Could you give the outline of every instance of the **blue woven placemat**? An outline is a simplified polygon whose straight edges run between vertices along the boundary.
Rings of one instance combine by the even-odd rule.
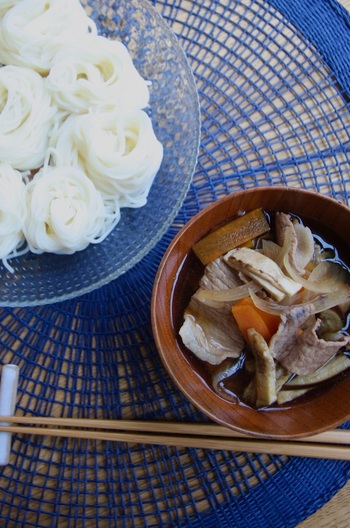
[[[179,229],[201,208],[221,196],[242,188],[283,183],[290,186],[312,188],[346,203],[349,199],[350,61],[350,20],[346,11],[333,0],[268,1],[208,0],[204,2],[181,0],[152,2],[178,36],[194,71],[202,110],[202,140],[196,173],[185,201],[172,227],[154,249],[134,268],[107,286],[80,298],[48,306],[0,310],[0,362],[16,362],[21,368],[18,413],[62,416],[206,421],[204,417],[176,389],[160,363],[153,340],[150,322],[150,300],[155,273],[166,248]],[[346,462],[203,450],[172,448],[29,436],[14,436],[11,463],[0,472],[0,527],[160,527],[281,528],[294,527],[328,501],[348,480],[350,464]]]

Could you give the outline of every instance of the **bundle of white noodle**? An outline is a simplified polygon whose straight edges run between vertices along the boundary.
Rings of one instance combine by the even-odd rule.
[[[51,97],[45,86],[45,80],[36,72],[27,68],[8,65],[0,68],[0,160],[10,164],[15,168],[21,170],[36,169],[43,165],[48,145],[48,136],[51,132],[53,125],[53,117],[56,113],[56,109],[51,103]]]
[[[64,45],[58,52],[54,58],[53,65],[48,77],[48,85],[58,106],[70,113],[86,113],[91,107],[104,109],[118,104],[123,111],[128,111],[147,107],[149,99],[148,83],[140,76],[133,63],[127,48],[120,42],[107,39],[101,36],[85,36],[72,44]]]
[[[1,190],[0,197],[0,257],[6,267],[6,260],[17,254],[16,250],[24,245],[24,239],[23,228],[26,216],[26,202],[25,197],[26,193],[26,189],[21,173],[15,170],[9,164],[0,163],[0,186]]]
[[[70,254],[84,249],[91,243],[101,242],[109,233],[120,219],[119,202],[107,200],[105,207],[102,195],[80,169],[66,166],[55,168],[45,166],[36,174],[34,178],[27,186],[27,216],[24,231],[30,250],[35,253],[49,252],[59,254]]]
[[[145,205],[149,191],[162,160],[163,148],[154,133],[151,120],[144,111],[140,110],[127,114],[123,114],[118,111],[101,113],[93,113],[69,117],[62,126],[52,137],[51,144],[56,154],[58,164],[80,166],[100,191],[108,195],[119,197],[120,207],[140,207]]]
[[[61,46],[71,40],[87,34],[96,34],[97,30],[95,24],[87,15],[79,0],[22,0],[6,12],[0,23],[0,62],[4,64],[12,64],[31,68],[42,74],[47,74],[52,64],[52,59]]]

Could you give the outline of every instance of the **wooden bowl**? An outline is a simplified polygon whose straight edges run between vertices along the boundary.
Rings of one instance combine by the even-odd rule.
[[[267,211],[277,211],[292,212],[301,216],[306,224],[320,233],[339,250],[339,256],[345,261],[349,259],[350,223],[350,209],[334,200],[311,191],[281,187],[265,187],[233,193],[208,206],[194,217],[184,226],[171,243],[162,260],[155,281],[152,298],[152,325],[156,344],[163,364],[176,385],[193,404],[214,421],[238,431],[259,437],[280,438],[302,437],[326,430],[350,419],[350,373],[339,375],[335,382],[283,406],[277,406],[262,410],[257,410],[241,404],[229,402],[221,398],[211,389],[203,366],[184,346],[178,332],[183,320],[184,309],[198,285],[200,269],[197,258],[192,250],[193,245],[216,226],[239,213],[260,207]]]

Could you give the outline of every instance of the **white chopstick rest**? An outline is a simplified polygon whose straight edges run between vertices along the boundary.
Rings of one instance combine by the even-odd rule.
[[[16,406],[19,371],[18,366],[12,364],[2,365],[0,388],[0,416],[11,416],[14,414]],[[9,461],[11,450],[11,433],[2,432],[0,435],[0,465],[5,465],[9,463]],[[0,425],[7,425],[3,421]]]

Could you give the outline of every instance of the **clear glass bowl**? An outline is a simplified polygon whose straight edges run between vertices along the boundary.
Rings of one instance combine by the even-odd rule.
[[[81,2],[97,24],[101,35],[121,40],[128,48],[141,75],[152,82],[149,114],[152,118],[155,131],[164,148],[164,159],[150,192],[147,204],[139,209],[122,209],[121,221],[103,243],[89,246],[86,250],[65,256],[51,254],[35,255],[30,253],[10,261],[15,273],[9,273],[0,262],[0,306],[26,306],[52,303],[81,295],[106,284],[131,268],[153,248],[171,224],[181,205],[189,187],[196,164],[200,138],[200,113],[197,93],[191,69],[175,35],[147,0],[120,0],[116,1],[85,0]]]

